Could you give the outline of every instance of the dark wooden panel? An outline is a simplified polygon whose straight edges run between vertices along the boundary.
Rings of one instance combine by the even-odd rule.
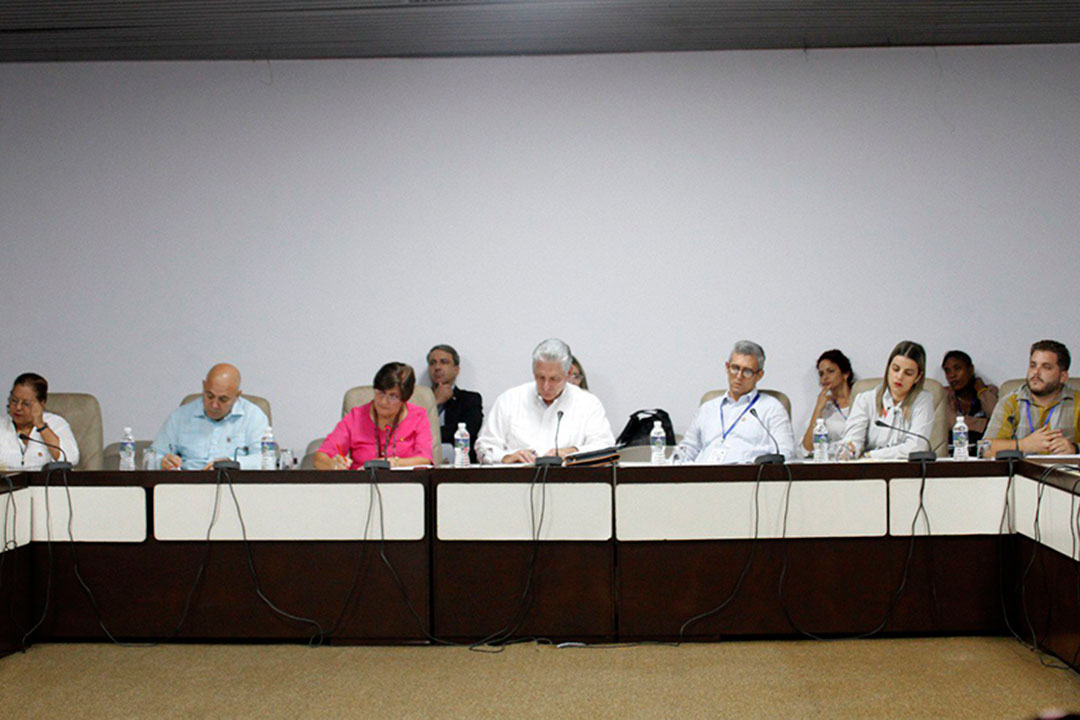
[[[105,624],[115,636],[127,638],[163,638],[174,632],[203,558],[207,557],[205,572],[191,604],[191,611],[176,637],[227,639],[306,639],[315,632],[314,626],[280,617],[257,597],[245,550],[240,542],[213,542],[206,557],[204,542],[147,542],[138,544],[77,543],[80,572],[96,597]],[[334,636],[341,639],[420,641],[425,637],[419,624],[412,616],[393,577],[380,559],[378,542],[272,542],[251,542],[252,556],[263,593],[283,611],[316,620],[329,633],[343,608],[347,609]],[[106,639],[87,596],[75,577],[70,544],[54,542],[51,599],[46,619],[34,639]],[[429,622],[429,571],[426,541],[386,543],[386,552],[425,628]],[[35,600],[38,608],[44,607],[49,558],[46,544],[33,545],[33,562],[36,569]],[[348,597],[359,567],[360,573],[356,591]]]
[[[759,540],[743,586],[725,609],[686,628],[685,639],[707,639],[727,635],[794,635],[801,629],[815,634],[844,635],[871,632],[885,619],[891,599],[901,580],[911,540],[902,538],[861,538],[849,539]],[[619,639],[676,639],[683,622],[722,603],[733,591],[753,545],[749,540],[617,543]],[[919,538],[915,542],[905,584],[883,633],[1002,632],[1002,623],[997,591],[999,571],[998,538],[990,537]],[[779,582],[786,552],[787,560],[783,603],[780,597]]]
[[[540,543],[532,576],[532,602],[526,607],[522,600],[534,544],[530,542],[435,542],[433,548],[434,625],[439,636],[447,639],[476,641],[515,627],[510,636],[601,641],[615,639],[613,542],[570,542],[552,541]]]
[[[0,657],[22,649],[22,638],[31,626],[31,575],[32,549],[29,545],[0,553]]]
[[[1036,544],[1028,538],[1018,535],[1015,579],[1018,599],[1016,616],[1013,625],[1016,632],[1028,643],[1036,643],[1043,649],[1051,652],[1080,670],[1080,564],[1050,548]]]

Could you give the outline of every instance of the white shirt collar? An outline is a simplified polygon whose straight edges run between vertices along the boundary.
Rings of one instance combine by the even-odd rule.
[[[739,406],[751,403],[759,393],[759,391],[756,387],[751,391],[744,394],[737,400],[732,400],[730,394],[726,393],[723,397],[721,403],[726,405]]]

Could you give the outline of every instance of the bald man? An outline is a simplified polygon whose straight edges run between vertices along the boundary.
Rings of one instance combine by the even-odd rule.
[[[219,363],[211,368],[203,382],[203,395],[201,399],[185,404],[171,414],[156,437],[151,447],[161,458],[161,469],[203,470],[212,467],[214,461],[221,459],[237,459],[242,469],[257,469],[261,466],[260,447],[261,438],[269,423],[265,413],[257,406],[241,397],[240,374],[237,368],[227,363]]]

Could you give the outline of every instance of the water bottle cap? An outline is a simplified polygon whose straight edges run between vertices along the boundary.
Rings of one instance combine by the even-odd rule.
[[[462,422],[459,422],[458,425],[458,429],[465,429],[466,427],[466,423]]]
[[[957,415],[956,420],[957,423],[963,422],[964,420],[964,416],[962,415]]]
[[[662,421],[658,420],[654,420],[654,429],[662,429]]]
[[[124,429],[123,429],[125,434],[131,434],[132,432],[132,428],[130,427],[124,427]]]

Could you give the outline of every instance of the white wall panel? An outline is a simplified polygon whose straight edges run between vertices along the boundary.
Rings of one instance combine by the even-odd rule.
[[[1044,485],[1041,500],[1038,491],[1040,484],[1027,478],[1016,477],[1015,531],[1033,540],[1038,536],[1039,542],[1067,556],[1080,560],[1080,533],[1075,526],[1079,509],[1076,496],[1049,485]]]
[[[3,529],[3,541],[0,545],[0,552],[10,549],[12,550],[27,544],[31,541],[31,520],[32,516],[31,497],[31,489],[23,488],[15,491],[0,494],[0,525]]]
[[[64,487],[52,486],[46,489],[43,485],[29,488],[32,508],[32,537],[34,542],[52,541],[67,542],[72,538],[77,542],[142,542],[147,538],[146,517],[146,490],[141,487],[106,487],[74,486],[70,488],[70,499]]]
[[[439,540],[532,540],[535,534],[542,540],[609,540],[612,536],[612,486],[602,483],[443,483],[437,485],[436,506],[437,536]]]
[[[43,372],[54,390],[92,391],[103,403],[106,442],[119,439],[124,424],[148,438],[214,361],[229,359],[242,367],[245,390],[271,398],[279,441],[297,450],[334,426],[344,389],[369,382],[382,362],[402,359],[420,368],[431,344],[450,341],[464,354],[461,385],[482,391],[489,408],[498,392],[529,378],[529,351],[543,336],[560,335],[573,346],[617,429],[636,408],[663,406],[684,431],[703,390],[724,385],[720,362],[735,339],[756,338],[769,352],[764,385],[783,389],[793,399],[796,433],[802,432],[816,393],[815,357],[829,346],[847,351],[859,376],[879,376],[888,350],[903,337],[926,344],[933,378],[944,351],[959,346],[971,353],[981,374],[994,382],[1023,373],[1029,342],[1048,335],[1076,345],[1080,314],[1070,283],[1043,283],[1039,306],[1053,308],[1033,325],[1016,269],[1051,265],[1059,278],[1080,275],[1080,254],[1068,252],[1080,222],[1080,45],[1053,45],[350,61],[6,64],[0,67],[0,229],[5,277],[0,304],[24,309],[5,329],[0,368]]]
[[[884,480],[802,481],[792,483],[786,534],[782,523],[788,484],[783,482],[762,482],[755,513],[754,482],[622,484],[616,488],[616,526],[618,539],[623,541],[648,540],[745,539],[754,537],[756,516],[758,538],[801,537],[852,537],[885,535],[886,525],[886,486]]]
[[[370,483],[344,484],[234,484],[236,504],[227,485],[161,484],[154,487],[155,517],[154,536],[159,540],[205,540],[212,521],[211,540],[241,540],[245,528],[248,540],[380,540],[419,540],[425,537],[423,484],[417,483],[386,483],[380,485],[382,521],[380,525],[380,501]],[[218,501],[218,511],[214,516],[215,496]]]
[[[916,514],[919,507],[919,490],[921,482],[920,478],[901,478],[890,480],[890,535],[911,536],[914,521],[914,532],[918,535],[954,535],[999,534],[1004,511],[1007,477],[970,477],[966,478],[929,478],[923,495],[925,513]]]

